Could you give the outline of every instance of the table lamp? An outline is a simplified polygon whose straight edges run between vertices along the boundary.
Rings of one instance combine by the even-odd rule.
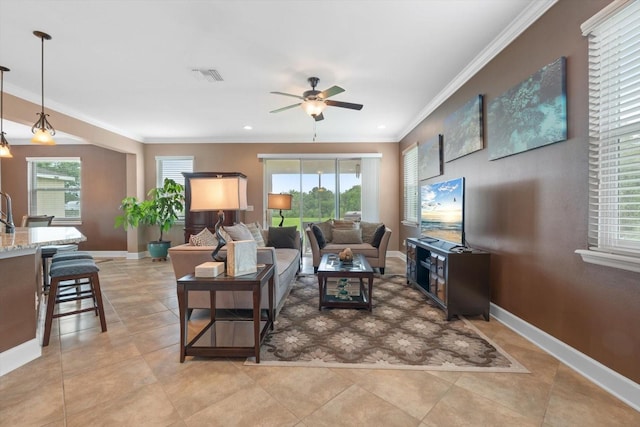
[[[281,221],[279,227],[283,227],[284,217],[281,210],[290,210],[292,205],[292,194],[284,194],[268,193],[268,209],[279,209],[279,213],[281,217]]]
[[[220,228],[224,220],[224,210],[245,210],[247,207],[247,183],[246,176],[237,172],[236,174],[222,174],[210,177],[194,178],[190,180],[191,188],[191,211],[213,211],[218,210],[218,220],[215,226],[215,233],[218,243],[211,256],[215,261],[224,261],[224,259],[218,257],[218,253],[223,246],[227,243],[220,232]]]

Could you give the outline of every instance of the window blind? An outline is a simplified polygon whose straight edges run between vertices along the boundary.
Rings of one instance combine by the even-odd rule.
[[[418,149],[417,144],[406,150],[403,154],[403,172],[404,194],[404,205],[403,222],[407,223],[416,224],[418,223]]]
[[[184,177],[181,172],[193,172],[193,157],[165,157],[160,156],[156,157],[157,169],[157,187],[162,187],[165,178],[169,178],[182,185],[184,185]]]
[[[615,7],[605,19],[600,16],[590,22],[585,32],[589,39],[589,242],[592,249],[615,253],[640,255],[640,2],[624,2],[624,7]]]

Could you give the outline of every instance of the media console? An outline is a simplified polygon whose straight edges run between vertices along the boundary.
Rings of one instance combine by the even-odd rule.
[[[486,252],[458,246],[448,242],[438,240],[434,241],[425,241],[414,238],[406,239],[407,260],[406,267],[407,283],[414,285],[440,306],[444,311],[448,321],[454,316],[471,315],[482,315],[485,320],[489,321],[490,297],[489,270],[490,260],[490,254]]]

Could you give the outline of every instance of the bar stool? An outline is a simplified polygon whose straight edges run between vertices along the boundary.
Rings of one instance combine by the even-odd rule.
[[[49,272],[51,280],[47,304],[43,342],[43,347],[48,346],[50,337],[52,321],[55,318],[92,311],[100,318],[102,332],[106,333],[107,329],[100,286],[98,274],[99,269],[92,258],[60,260],[53,262]],[[55,305],[67,302],[84,300],[82,299],[92,299],[92,306],[64,312],[53,313]],[[88,285],[87,289],[82,287]]]

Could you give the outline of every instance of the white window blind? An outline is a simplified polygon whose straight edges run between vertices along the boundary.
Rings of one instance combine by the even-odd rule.
[[[616,7],[603,18],[597,15],[582,26],[589,38],[589,132],[590,136],[589,155],[589,243],[592,249],[615,253],[640,255],[640,2],[614,2]]]
[[[418,148],[416,143],[415,145],[407,149],[403,153],[403,171],[404,193],[404,200],[403,223],[412,224],[418,224]]]
[[[186,172],[188,173],[193,172],[193,156],[184,156],[180,157],[174,156],[156,156],[156,165],[157,171],[156,175],[157,179],[156,186],[160,188],[163,184],[165,178],[169,178],[182,185],[184,185],[184,177],[181,172]]]

